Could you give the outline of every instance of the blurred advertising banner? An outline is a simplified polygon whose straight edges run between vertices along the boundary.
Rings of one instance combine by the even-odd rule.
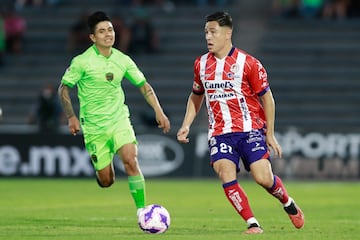
[[[343,180],[360,179],[360,134],[318,133],[314,132],[303,134],[293,131],[276,134],[283,149],[283,159],[272,158],[273,168],[275,173],[286,178],[299,179],[326,179]],[[76,136],[61,134],[0,134],[0,177],[94,177],[94,171],[88,154],[84,148],[82,136]],[[167,135],[157,132],[143,134],[138,134],[139,150],[138,159],[143,172],[146,177],[188,177],[192,178],[205,177],[215,177],[213,171],[209,164],[209,154],[207,144],[207,132],[192,133],[189,144],[181,144],[176,141],[176,136],[171,134]],[[114,162],[117,175],[125,176],[121,162],[116,155]],[[250,177],[241,166],[244,177]]]

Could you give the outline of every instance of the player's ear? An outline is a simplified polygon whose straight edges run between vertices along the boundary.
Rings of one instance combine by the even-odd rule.
[[[232,29],[228,29],[227,31],[226,29],[226,37],[227,39],[231,39],[232,37]]]
[[[90,37],[91,41],[95,43],[96,42],[94,34],[89,34],[89,39]]]

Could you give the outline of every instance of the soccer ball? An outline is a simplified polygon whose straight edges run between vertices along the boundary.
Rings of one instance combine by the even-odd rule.
[[[169,228],[170,224],[170,215],[166,208],[160,205],[156,204],[152,204],[145,207],[145,208],[141,210],[138,216],[138,224],[140,228],[143,232],[153,234],[157,234],[164,233]]]

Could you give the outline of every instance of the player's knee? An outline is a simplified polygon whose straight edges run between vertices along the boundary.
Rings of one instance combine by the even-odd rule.
[[[102,179],[96,178],[98,184],[101,188],[105,188],[109,187],[114,183],[114,179],[112,178]]]
[[[123,163],[125,170],[126,171],[128,175],[137,175],[139,172],[139,166],[137,161],[136,160],[132,160],[130,161],[124,161]]]
[[[261,175],[257,175],[253,177],[255,178],[254,179],[256,183],[265,188],[270,188],[273,184],[273,178],[269,177],[271,176]]]

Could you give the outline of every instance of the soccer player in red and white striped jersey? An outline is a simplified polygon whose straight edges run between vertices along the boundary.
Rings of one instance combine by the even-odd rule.
[[[284,209],[295,227],[302,228],[304,224],[304,216],[301,210],[288,194],[284,185],[279,177],[273,174],[270,158],[270,147],[276,156],[281,158],[282,150],[275,137],[274,133],[275,105],[268,80],[266,71],[259,60],[232,45],[232,32],[233,26],[231,16],[225,12],[216,12],[206,17],[205,30],[205,36],[208,48],[208,52],[195,60],[194,67],[194,78],[192,92],[188,99],[186,111],[183,123],[177,134],[178,141],[182,143],[189,143],[188,135],[191,126],[205,99],[209,119],[208,132],[210,160],[214,170],[221,180],[225,195],[239,215],[246,221],[248,228],[244,234],[256,234],[264,232],[250,208],[247,196],[237,180],[237,174],[240,170],[240,158],[246,170],[250,171],[255,181],[283,204]]]

